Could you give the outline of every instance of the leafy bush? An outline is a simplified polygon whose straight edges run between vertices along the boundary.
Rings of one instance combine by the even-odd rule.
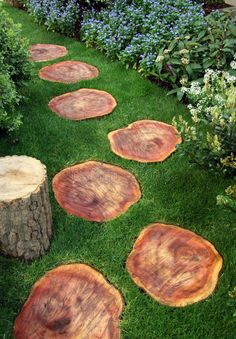
[[[17,130],[21,123],[21,116],[16,111],[16,107],[23,98],[23,90],[27,80],[29,80],[31,75],[31,66],[28,60],[27,41],[21,37],[20,25],[15,25],[5,12],[0,8],[1,12],[0,21],[0,99],[0,129],[4,129],[10,132]]]
[[[147,76],[151,74],[162,81],[170,83],[174,89],[171,93],[177,92],[179,99],[182,99],[183,93],[181,87],[190,85],[191,81],[196,80],[201,81],[200,78],[203,78],[205,70],[210,67],[217,70],[228,70],[231,62],[236,51],[236,18],[234,14],[230,12],[225,13],[216,11],[211,13],[206,19],[207,26],[203,26],[198,33],[190,34],[184,36],[178,37],[167,45],[160,49],[159,54],[155,61],[150,64],[142,61],[140,65],[140,71]]]
[[[117,0],[108,8],[104,9],[99,13],[92,11],[86,14],[83,21],[81,33],[82,39],[89,46],[95,45],[109,56],[114,58],[118,57],[123,62],[130,65],[137,65],[141,62],[146,62],[146,64],[150,64],[154,63],[158,54],[158,50],[164,45],[166,41],[187,33],[197,32],[203,24],[203,11],[201,6],[194,4],[189,0],[142,0],[138,1],[130,0]]]
[[[236,211],[236,185],[232,185],[234,186],[230,186],[226,189],[224,194],[220,195],[217,196],[217,205],[225,207],[228,207]]]
[[[228,174],[234,175],[236,171],[236,77],[231,75],[227,72],[207,70],[204,79],[204,85],[202,86],[197,82],[193,82],[190,89],[183,88],[192,104],[188,105],[191,115],[191,122],[189,123],[180,116],[177,120],[176,117],[173,122],[183,136],[184,142],[180,147],[181,153],[188,156],[191,161],[214,170],[220,170]],[[236,68],[235,61],[230,64]]]

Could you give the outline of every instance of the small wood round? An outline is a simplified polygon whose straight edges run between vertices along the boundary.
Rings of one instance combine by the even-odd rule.
[[[30,55],[32,60],[38,62],[42,62],[56,59],[64,56],[68,54],[68,53],[67,49],[63,46],[56,45],[50,44],[34,44],[36,45],[31,45],[29,48]]]
[[[100,273],[88,266],[83,264],[72,264],[68,265],[63,265],[50,271],[37,282],[33,287],[29,297],[15,321],[14,330],[14,337],[17,339],[39,339],[43,338],[52,339],[72,339],[79,338],[116,339],[120,338],[119,320],[123,307],[123,301],[119,292],[111,285],[110,285]]]
[[[86,80],[94,78],[98,76],[99,72],[95,67],[80,61],[64,61],[55,64],[44,67],[40,70],[39,75],[40,78],[46,80],[53,82],[58,82],[68,84],[77,82],[81,80]]]
[[[165,160],[169,155],[175,151],[177,144],[181,142],[181,138],[178,134],[178,131],[172,126],[162,122],[151,120],[140,120],[142,121],[137,121],[129,125],[128,127],[111,132],[108,136],[111,146],[112,151],[120,157],[145,163],[154,162],[160,162]]]
[[[7,156],[0,159],[0,251],[7,255],[27,260],[31,260],[39,257],[44,254],[49,247],[52,233],[52,223],[51,210],[48,192],[47,176],[45,166],[37,159],[25,156]]]
[[[90,221],[104,222],[115,218],[128,210],[128,208],[139,200],[141,196],[139,185],[137,181],[133,175],[119,167],[98,162],[93,161],[90,161],[64,169],[53,178],[53,189],[56,199],[61,207],[65,209],[69,213]]]
[[[112,112],[117,105],[115,99],[108,92],[92,89],[81,89],[76,91],[58,96],[52,99],[49,103],[49,108],[54,112],[60,116],[67,119],[74,120],[82,120],[106,115]]]
[[[176,226],[156,223],[149,226],[143,230],[135,243],[134,247],[127,261],[127,268],[132,278],[137,285],[145,290],[149,295],[162,304],[175,307],[182,307],[197,302],[206,298],[214,291],[218,280],[218,276],[222,266],[222,258],[211,243],[192,232]]]

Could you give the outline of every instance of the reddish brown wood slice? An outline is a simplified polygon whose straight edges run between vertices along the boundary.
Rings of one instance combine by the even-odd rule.
[[[67,49],[63,46],[56,45],[50,44],[34,44],[36,45],[31,45],[29,49],[30,54],[33,61],[40,62],[47,61],[59,58],[64,56],[68,54],[68,53]]]
[[[103,116],[111,113],[116,106],[116,101],[108,92],[92,89],[80,89],[80,90],[69,93],[64,94],[54,98],[49,102],[49,106],[52,111],[65,118],[72,120],[80,120]]]
[[[177,307],[182,307],[197,302],[206,298],[214,291],[218,280],[218,276],[222,266],[222,258],[211,243],[192,232],[176,226],[156,223],[149,226],[143,230],[135,243],[134,247],[127,261],[127,268],[131,276],[136,284],[143,289],[156,300],[165,305]]]
[[[151,120],[140,120],[142,121],[137,121],[129,125],[128,127],[111,132],[108,137],[110,141],[112,151],[123,158],[146,163],[151,162],[159,162],[165,160],[169,155],[175,151],[177,144],[181,142],[181,138],[178,134],[178,131],[172,126],[162,122]]]
[[[119,167],[98,162],[93,161],[90,161],[64,169],[53,178],[53,189],[56,199],[62,208],[63,208],[69,213],[90,221],[104,222],[115,218],[128,210],[128,208],[139,200],[141,196],[139,185],[137,181],[133,175]]]
[[[119,320],[123,307],[123,301],[119,292],[111,285],[106,281],[102,275],[87,265],[81,264],[72,264],[68,265],[63,265],[50,271],[37,282],[33,287],[29,297],[15,321],[14,332],[15,339],[69,339],[80,338],[115,339],[120,338]]]
[[[42,68],[39,73],[39,77],[42,79],[54,82],[59,82],[68,84],[71,83],[75,83],[81,80],[86,80],[91,79],[97,77],[99,73],[96,67],[90,65],[83,62],[77,61],[65,61],[50,65]]]

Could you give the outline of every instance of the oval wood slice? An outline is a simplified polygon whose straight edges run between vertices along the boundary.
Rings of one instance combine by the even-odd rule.
[[[99,73],[96,67],[83,62],[77,61],[65,61],[44,67],[39,71],[39,77],[42,79],[54,82],[59,82],[67,84],[71,83],[75,83],[81,80],[86,80],[91,79],[97,77]]]
[[[143,289],[156,300],[162,304],[175,307],[182,307],[197,302],[206,298],[214,291],[218,280],[218,275],[222,267],[222,258],[211,243],[192,232],[176,226],[156,223],[149,226],[143,230],[135,243],[132,251],[127,260],[127,268],[132,278],[137,285]]]
[[[40,62],[47,61],[59,58],[64,56],[68,54],[68,53],[67,49],[63,46],[56,45],[50,44],[35,44],[30,46],[29,50],[31,58],[33,61]]]
[[[81,120],[86,119],[103,116],[111,113],[116,106],[116,101],[108,92],[92,89],[81,89],[76,91],[58,96],[52,99],[49,103],[49,108],[60,116],[72,120]]]
[[[53,179],[53,189],[56,199],[61,207],[65,209],[69,213],[90,221],[104,222],[115,218],[128,210],[128,208],[139,200],[141,196],[139,185],[137,181],[133,175],[119,167],[98,162],[93,161],[89,161],[65,169],[58,173]]]
[[[142,121],[137,121],[129,125],[128,127],[111,132],[108,136],[111,146],[112,151],[120,157],[145,163],[152,162],[160,162],[165,160],[169,155],[175,151],[177,144],[181,142],[181,138],[178,134],[178,131],[172,126],[162,122],[151,120],[140,120]]]
[[[108,283],[100,273],[88,266],[83,264],[71,264],[69,265],[63,265],[50,271],[37,282],[33,287],[29,297],[15,321],[14,330],[14,335],[16,339],[55,339],[60,338],[64,339],[87,338],[115,339],[120,338],[119,320],[123,307],[123,301],[121,295],[113,286]]]

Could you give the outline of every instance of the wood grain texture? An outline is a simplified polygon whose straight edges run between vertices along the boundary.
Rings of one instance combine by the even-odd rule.
[[[42,62],[56,59],[64,56],[68,54],[68,53],[67,49],[63,46],[56,45],[50,44],[34,44],[29,47],[30,56],[31,60],[35,61],[36,62]]]
[[[162,304],[175,307],[182,307],[197,302],[206,298],[214,291],[218,280],[218,276],[222,266],[222,258],[211,243],[192,232],[176,226],[156,223],[149,226],[143,230],[135,243],[132,251],[127,260],[126,266],[134,282],[156,300]]]
[[[14,337],[17,339],[61,339],[116,339],[120,338],[119,320],[123,307],[123,301],[119,292],[111,285],[110,285],[100,273],[88,266],[83,264],[71,264],[60,266],[50,271],[37,282],[33,287],[29,297],[15,321],[14,330]]]
[[[83,62],[77,61],[64,61],[55,64],[44,67],[39,71],[39,77],[44,80],[47,80],[53,82],[58,82],[68,84],[77,82],[81,80],[86,80],[91,79],[97,77],[99,73],[96,67],[90,65]]]
[[[67,119],[74,120],[82,120],[97,117],[103,116],[111,113],[116,106],[116,100],[108,93],[104,91],[92,89],[82,89],[61,95],[54,98],[49,102],[49,108],[54,112],[60,116]]]
[[[7,156],[0,159],[0,252],[6,255],[23,259],[28,261],[39,257],[44,254],[49,247],[52,234],[52,219],[50,202],[49,200],[46,167],[37,159],[25,156]]]
[[[172,126],[162,122],[151,120],[142,120],[132,123],[127,127],[112,132],[107,135],[110,142],[112,151],[120,157],[145,163],[152,162],[160,162],[165,160],[170,154],[174,152],[176,148],[176,144],[181,143],[181,138],[178,134],[178,131]]]
[[[114,219],[121,214],[127,211],[129,207],[135,203],[141,198],[141,194],[138,182],[132,174],[119,167],[94,161],[90,161],[80,164],[64,169],[53,178],[53,189],[56,199],[61,207],[65,209],[69,213],[90,221],[102,222]]]

